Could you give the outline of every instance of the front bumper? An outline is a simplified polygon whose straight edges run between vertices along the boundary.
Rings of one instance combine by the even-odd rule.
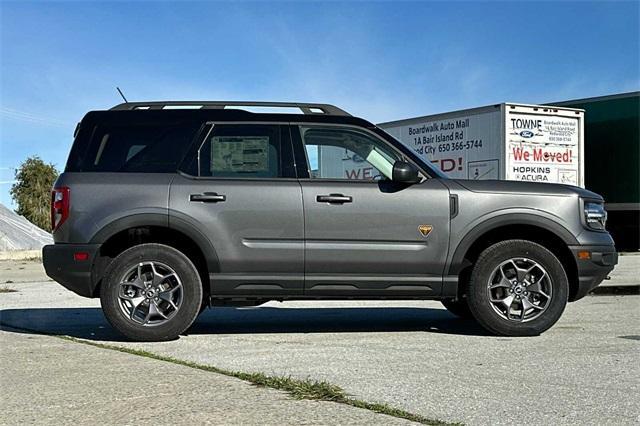
[[[602,282],[614,268],[618,261],[618,254],[613,245],[607,245],[587,246],[582,245],[578,246],[571,246],[569,247],[576,261],[578,276],[578,286],[577,291],[573,293],[568,301],[574,301],[583,297]],[[584,259],[579,257],[579,252],[589,252],[589,259]]]
[[[43,246],[43,265],[48,276],[76,294],[86,297],[93,297],[95,287],[92,276],[93,264],[100,249],[100,245],[70,244],[55,244]],[[88,255],[86,260],[75,260],[74,255],[78,253],[85,253]]]

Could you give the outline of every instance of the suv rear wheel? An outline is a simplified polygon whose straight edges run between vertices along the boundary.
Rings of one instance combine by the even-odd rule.
[[[490,246],[481,253],[473,269],[467,293],[470,311],[480,324],[495,334],[510,336],[526,336],[539,335],[557,322],[565,308],[568,296],[568,280],[562,265],[555,255],[544,247],[534,242],[523,240],[507,240]]]
[[[200,311],[203,290],[199,274],[192,262],[181,252],[168,246],[157,244],[142,244],[126,250],[116,257],[111,264],[102,285],[100,299],[105,316],[112,326],[128,338],[139,341],[161,341],[175,339],[192,324]]]

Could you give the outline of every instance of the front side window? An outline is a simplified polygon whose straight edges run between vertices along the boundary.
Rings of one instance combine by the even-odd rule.
[[[290,152],[283,143],[280,126],[274,125],[212,124],[211,130],[207,134],[196,155],[194,171],[202,177],[245,178],[269,178],[290,177],[293,172],[293,165],[284,163],[285,153]]]
[[[359,180],[367,181],[387,179],[392,179],[393,164],[401,157],[381,141],[365,133],[350,129],[330,128],[302,127],[301,131],[309,163],[311,178]]]

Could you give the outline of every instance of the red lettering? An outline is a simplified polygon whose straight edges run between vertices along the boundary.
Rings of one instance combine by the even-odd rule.
[[[513,148],[513,152],[514,158],[516,161],[520,161],[522,160],[523,152],[524,152],[522,148]]]
[[[563,162],[568,163],[572,162],[572,150],[568,149],[563,152],[546,152],[541,149],[543,148],[533,149],[533,160],[536,162],[554,162],[561,163]]]
[[[541,147],[533,150],[533,156],[534,162],[539,162],[543,160],[543,154]],[[545,161],[546,161],[546,157],[544,160]],[[546,156],[546,155],[544,156],[545,158]]]

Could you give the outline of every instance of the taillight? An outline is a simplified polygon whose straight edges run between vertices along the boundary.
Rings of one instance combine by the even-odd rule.
[[[51,208],[51,221],[52,231],[56,231],[64,222],[69,217],[70,197],[70,189],[67,187],[57,187],[52,189]]]

